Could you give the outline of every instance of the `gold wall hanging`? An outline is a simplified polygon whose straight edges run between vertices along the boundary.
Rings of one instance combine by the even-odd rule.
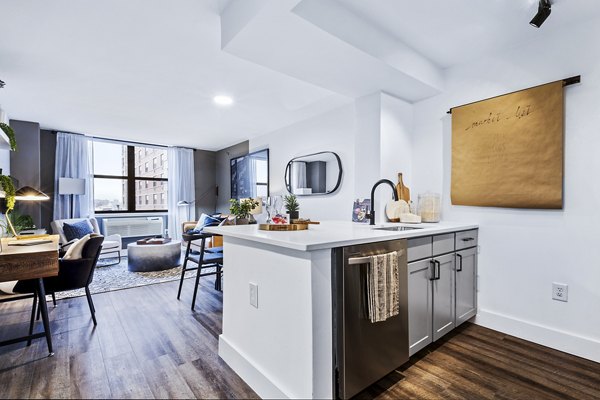
[[[547,84],[458,107],[452,109],[452,154],[451,199],[453,205],[524,208],[561,209],[563,204],[564,114],[564,80]]]

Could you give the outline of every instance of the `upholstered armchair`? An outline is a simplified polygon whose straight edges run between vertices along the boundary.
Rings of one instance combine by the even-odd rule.
[[[77,218],[75,219],[70,219],[56,220],[51,222],[51,227],[54,234],[58,234],[60,238],[59,243],[64,246],[67,242],[67,240],[63,228],[64,222],[71,224],[79,222],[83,220],[88,220],[95,234],[101,234],[98,223],[97,218]],[[120,263],[121,259],[122,240],[120,235],[116,234],[105,236],[100,254],[100,258],[106,258],[105,256],[113,253],[113,257],[118,257],[118,263]]]
[[[220,236],[214,236],[211,238],[206,240],[206,248],[221,247],[223,246],[223,238]],[[182,233],[187,233],[185,232],[196,227],[197,221],[182,222]],[[191,250],[195,252],[199,252],[201,248],[201,240],[196,240],[191,242]],[[182,247],[186,248],[187,242],[182,240]]]

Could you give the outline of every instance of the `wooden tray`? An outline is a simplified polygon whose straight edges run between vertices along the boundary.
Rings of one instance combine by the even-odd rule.
[[[260,230],[273,231],[298,231],[307,230],[308,228],[308,224],[260,224],[259,227]]]
[[[291,222],[293,224],[306,224],[304,225],[313,224],[320,224],[320,222],[318,221],[313,221],[297,219],[292,219]]]

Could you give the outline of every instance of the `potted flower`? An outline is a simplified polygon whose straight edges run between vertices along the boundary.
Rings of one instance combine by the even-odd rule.
[[[299,218],[299,204],[297,198],[294,194],[290,194],[285,196],[284,201],[284,205],[290,217],[290,223],[294,220]]]
[[[243,225],[248,224],[251,212],[254,208],[258,206],[258,201],[250,198],[244,200],[232,199],[230,201],[230,211],[235,217],[236,225]]]

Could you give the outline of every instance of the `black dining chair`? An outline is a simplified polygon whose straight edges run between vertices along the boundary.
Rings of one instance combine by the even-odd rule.
[[[82,258],[78,259],[65,259],[61,258],[59,261],[59,271],[57,276],[44,278],[44,287],[47,294],[51,294],[54,300],[54,294],[58,292],[80,289],[84,288],[94,325],[97,325],[94,306],[89,288],[90,283],[93,281],[94,272],[100,253],[104,239],[104,236],[94,236],[89,239],[82,250]],[[28,292],[32,292],[34,281],[19,281],[15,287],[15,291],[21,293]],[[38,320],[39,318],[39,306],[38,308]],[[33,328],[33,323],[30,327]]]
[[[222,291],[221,283],[223,260],[223,253],[212,250],[208,250],[206,246],[206,240],[214,235],[207,233],[199,233],[195,234],[182,234],[183,240],[187,242],[186,251],[182,268],[177,298],[179,301],[186,272],[195,270],[197,271],[195,281],[191,309],[194,310],[200,278],[206,276],[215,275],[215,290]],[[199,239],[201,242],[199,254],[192,254],[191,249],[191,242]],[[195,263],[197,267],[188,267],[188,261]],[[208,268],[216,268],[211,272],[202,272]]]

